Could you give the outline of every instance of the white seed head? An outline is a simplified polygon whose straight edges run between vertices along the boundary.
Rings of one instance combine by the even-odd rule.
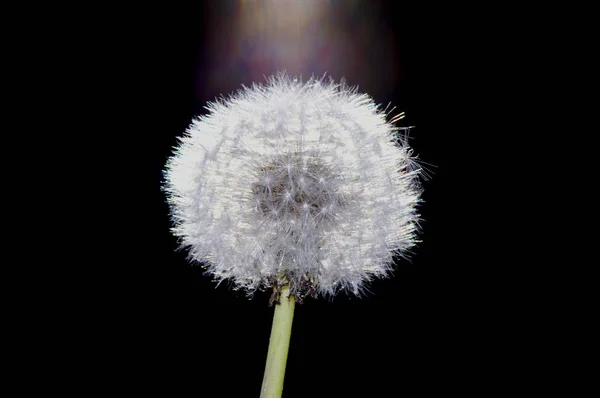
[[[313,78],[304,83],[281,73],[268,79],[267,84],[245,87],[230,97],[207,105],[208,114],[195,119],[179,142],[166,166],[164,188],[166,192],[174,226],[172,230],[193,261],[202,263],[217,281],[227,280],[251,293],[258,289],[289,285],[291,293],[300,299],[306,295],[332,296],[344,289],[358,295],[372,277],[385,277],[392,268],[394,254],[404,255],[414,246],[418,224],[417,206],[421,192],[418,179],[421,172],[404,137],[369,96],[345,85]]]

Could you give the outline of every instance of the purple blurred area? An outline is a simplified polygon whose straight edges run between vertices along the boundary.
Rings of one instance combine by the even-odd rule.
[[[350,85],[360,84],[360,90],[373,96],[389,98],[403,77],[402,63],[398,51],[398,41],[402,40],[393,29],[393,22],[390,16],[391,6],[381,2],[308,0],[304,1],[266,0],[225,2],[206,7],[210,17],[206,19],[205,35],[200,56],[201,68],[196,72],[195,95],[200,102],[218,93],[229,93],[239,88],[241,84],[249,85],[253,82],[265,82],[265,77],[280,70],[286,70],[288,74],[307,79],[314,75],[318,77],[326,74],[337,80],[345,78]]]

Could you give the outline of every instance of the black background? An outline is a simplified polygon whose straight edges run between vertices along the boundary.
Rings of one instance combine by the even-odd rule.
[[[502,69],[502,53],[487,50],[503,31],[490,35],[485,27],[493,21],[493,12],[483,11],[471,18],[471,10],[452,5],[411,7],[390,2],[333,2],[327,2],[334,10],[342,43],[358,43],[360,59],[335,61],[326,67],[316,62],[290,66],[278,61],[252,67],[241,58],[232,66],[218,49],[235,39],[236,2],[214,2],[187,7],[143,8],[114,23],[123,34],[111,51],[110,68],[119,72],[118,108],[131,124],[114,129],[110,136],[122,150],[114,156],[129,167],[115,179],[119,190],[114,200],[129,208],[111,230],[117,232],[109,265],[98,270],[108,282],[99,304],[106,305],[107,322],[100,322],[98,345],[110,353],[110,364],[102,370],[98,387],[123,383],[124,389],[180,396],[258,396],[266,357],[273,308],[268,306],[269,292],[257,293],[252,300],[223,284],[217,287],[199,266],[189,265],[169,231],[168,207],[160,188],[163,167],[177,140],[195,115],[203,113],[205,103],[281,69],[306,77],[327,73],[338,81],[342,76],[385,106],[388,102],[407,115],[398,125],[413,126],[411,144],[422,161],[432,164],[432,178],[424,183],[422,237],[411,262],[399,260],[393,277],[370,284],[370,294],[360,299],[342,294],[331,301],[310,299],[296,307],[284,392],[285,397],[417,396],[443,392],[462,394],[509,391],[534,377],[533,363],[541,358],[534,335],[527,327],[536,315],[533,301],[521,302],[521,271],[497,248],[510,246],[510,238],[497,223],[501,184],[494,180],[494,171],[482,166],[492,144],[504,134],[498,129],[498,101],[494,95]],[[360,45],[357,35],[367,35]]]

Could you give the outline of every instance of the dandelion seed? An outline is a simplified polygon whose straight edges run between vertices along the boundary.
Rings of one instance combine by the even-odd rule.
[[[415,245],[418,226],[417,208],[421,191],[418,180],[421,172],[404,137],[369,96],[345,85],[313,78],[303,83],[284,74],[279,74],[268,79],[267,84],[245,87],[230,97],[208,104],[208,114],[195,119],[179,142],[166,166],[164,187],[171,210],[174,233],[193,261],[202,263],[217,281],[227,280],[251,294],[257,289],[289,287],[290,295],[299,298],[309,295],[332,296],[343,290],[359,295],[368,281],[388,275],[395,254],[406,256],[408,250]]]

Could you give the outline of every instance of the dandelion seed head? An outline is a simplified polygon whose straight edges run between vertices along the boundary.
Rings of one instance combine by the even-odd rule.
[[[289,285],[291,294],[299,298],[309,295],[333,296],[343,290],[359,295],[366,284],[374,278],[387,276],[392,267],[394,254],[405,256],[414,245],[418,228],[417,206],[421,192],[419,183],[420,169],[407,142],[370,97],[344,85],[311,77],[306,83],[281,73],[268,79],[267,84],[245,87],[228,98],[207,104],[208,113],[195,119],[181,138],[166,166],[164,187],[171,212],[174,234],[188,251],[191,260],[203,264],[216,281],[229,280],[252,295],[255,290]]]

